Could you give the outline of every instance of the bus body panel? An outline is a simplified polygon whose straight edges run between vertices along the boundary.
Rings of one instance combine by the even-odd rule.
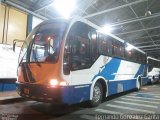
[[[136,82],[139,76],[141,77],[145,75],[144,74],[145,65],[140,64],[131,62],[124,60],[119,59],[117,58],[113,58],[101,55],[97,60],[91,67],[92,68],[88,69],[73,71],[71,73],[71,77],[72,85],[75,85],[81,88],[85,88],[85,89],[91,85],[92,84],[94,84],[93,80],[97,81],[99,79],[104,79],[106,82],[108,87],[108,91],[106,91],[106,95],[110,95],[122,92],[136,88]],[[90,95],[91,97],[92,90],[91,88]],[[142,81],[147,80],[149,79],[142,79]],[[147,82],[142,82],[145,84],[147,84]],[[76,90],[75,93],[76,94],[77,94]],[[81,96],[82,98],[84,97],[82,96]]]
[[[61,65],[55,64],[46,64],[48,63],[42,64],[40,62],[38,66],[37,63],[23,63],[19,68],[18,73],[19,71],[18,82],[26,83],[41,84],[45,84],[49,83],[49,80],[54,79],[60,79],[60,75],[58,74],[57,74],[60,68],[58,67]],[[23,77],[26,76],[25,78]]]

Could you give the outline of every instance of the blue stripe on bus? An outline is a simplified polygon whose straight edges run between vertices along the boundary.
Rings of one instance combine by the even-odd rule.
[[[61,95],[62,99],[61,97],[63,103],[72,104],[81,102],[89,100],[90,96],[90,90],[91,84],[88,85],[84,87],[80,87],[75,89],[76,86],[72,86],[64,87],[61,89],[62,97]]]
[[[90,91],[91,85],[89,85],[85,87],[80,87],[75,89],[75,86],[70,86],[62,88],[62,99],[63,103],[72,104],[81,102],[89,100],[90,96]],[[108,82],[108,96],[119,93],[119,90],[117,90],[122,88],[118,88],[119,85],[123,86],[123,88],[121,92],[122,92],[136,88],[136,79],[127,79],[129,80],[124,80],[116,81]],[[148,78],[143,78],[142,82],[143,84],[147,84],[148,82]]]
[[[151,81],[147,78],[149,77],[146,77],[142,78],[142,85],[145,85],[149,83]]]
[[[143,77],[145,65],[143,65],[141,64],[139,69],[135,75],[135,79],[136,78],[140,75],[142,75]]]
[[[112,74],[115,73],[119,70],[118,69],[121,61],[120,59],[112,58],[108,63],[101,67],[101,71],[100,69],[99,72],[97,75],[96,74],[92,80],[93,82],[94,78],[96,78],[98,76],[102,76],[103,77],[107,80],[113,80],[115,77],[116,76]]]
[[[108,95],[112,95],[118,93],[119,93],[118,90],[118,86],[121,86],[119,85],[123,86],[123,90],[122,88],[123,91],[121,92],[126,91],[132,89],[134,89],[136,86],[136,79],[129,79],[127,80],[114,81],[114,79],[112,82],[108,82]]]
[[[89,100],[90,96],[90,92],[91,84],[89,85],[84,87],[80,87],[75,89],[75,86],[71,86],[65,87],[62,88],[61,91],[62,94],[61,95],[62,102],[68,104],[72,104],[81,102]],[[120,85],[124,87],[123,88],[121,92],[122,92],[132,89],[136,88],[136,79],[127,79],[129,80],[124,80],[116,81],[108,82],[108,95],[111,95],[119,93],[118,89],[122,89],[117,87]]]
[[[140,66],[135,76],[135,79],[121,80],[114,81],[115,77],[116,76],[112,73],[117,73],[118,69],[120,65],[121,60],[116,58],[112,58],[108,63],[101,67],[98,74],[93,77],[92,82],[96,77],[100,76],[104,77],[107,80],[109,80],[108,85],[108,95],[117,94],[117,93],[129,90],[136,88],[136,78],[139,76],[137,75],[143,74],[144,69],[145,65],[140,65]],[[75,86],[70,86],[67,88],[62,89],[62,98],[63,102],[69,104],[78,103],[84,101],[89,100],[90,95],[90,91],[91,85],[85,86],[86,87],[81,87],[83,85],[80,85],[80,87]],[[143,84],[146,84],[148,79],[144,78]],[[112,82],[109,81],[112,80]]]

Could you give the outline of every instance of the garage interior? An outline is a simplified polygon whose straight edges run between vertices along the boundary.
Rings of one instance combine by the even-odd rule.
[[[75,0],[75,7],[73,11],[70,15],[71,18],[78,16],[85,18],[97,25],[101,27],[107,24],[113,28],[111,33],[132,44],[137,47],[146,52],[148,56],[153,56],[151,57],[159,58],[160,54],[159,50],[160,42],[160,33],[159,35],[160,28],[159,23],[160,13],[159,15],[160,7],[159,8],[160,0],[89,0],[85,1],[79,0]],[[0,30],[2,35],[0,35],[2,44],[12,44],[13,38],[23,40],[30,31],[29,24],[29,19],[30,14],[37,17],[42,20],[63,18],[57,11],[53,6],[54,0],[1,0],[1,17],[0,21],[1,26]],[[12,31],[13,29],[12,23],[16,24],[17,31]],[[14,13],[14,17],[13,14],[10,13]]]
[[[27,100],[19,96],[16,90],[17,71],[19,52],[21,48],[22,43],[17,43],[16,51],[13,53],[13,40],[25,40],[27,36],[31,31],[37,25],[45,20],[56,19],[70,19],[78,17],[84,18],[90,21],[96,25],[101,27],[127,42],[128,42],[145,52],[147,55],[160,60],[160,0],[68,0],[71,2],[66,2],[67,0],[0,0],[0,69],[0,120],[3,116],[3,112],[13,113],[15,118],[18,114],[22,120],[24,114],[32,119],[56,119],[60,116],[60,120],[65,119],[74,119],[71,117],[77,117],[76,120],[82,120],[82,118],[89,120],[94,120],[97,113],[104,114],[127,114],[131,112],[134,114],[158,114],[158,119],[160,118],[159,114],[160,108],[160,83],[159,85],[160,80],[156,83],[150,84],[142,87],[139,91],[131,91],[110,97],[98,107],[94,108],[87,108],[83,106],[54,106],[54,107],[46,103],[37,102],[32,100]],[[61,6],[58,11],[56,7],[56,1],[62,1]],[[68,14],[63,14],[64,11],[68,10],[73,10]]]

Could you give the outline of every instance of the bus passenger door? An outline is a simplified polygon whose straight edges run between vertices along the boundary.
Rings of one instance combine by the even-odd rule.
[[[90,66],[91,68],[91,64],[90,47],[90,40],[87,38],[86,38],[76,35],[77,36],[72,36],[73,40],[72,38],[71,45],[71,71],[72,83],[76,85],[84,84],[88,84],[89,82],[89,77],[88,79],[89,73],[88,74],[89,70]]]

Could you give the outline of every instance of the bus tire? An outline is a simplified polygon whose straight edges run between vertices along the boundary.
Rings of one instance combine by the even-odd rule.
[[[103,98],[103,91],[102,86],[100,82],[96,82],[93,89],[93,94],[92,101],[91,99],[89,103],[91,107],[96,107],[97,106],[102,102]]]
[[[136,88],[136,89],[138,92],[141,88],[141,78],[138,78]]]
[[[151,79],[151,84],[154,84],[155,77],[153,75]]]

